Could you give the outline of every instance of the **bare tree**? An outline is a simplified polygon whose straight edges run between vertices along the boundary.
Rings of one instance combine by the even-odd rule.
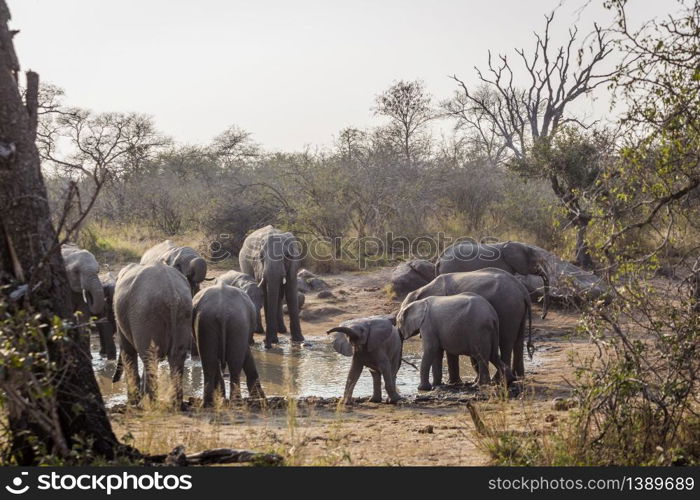
[[[391,119],[391,123],[386,131],[388,137],[393,139],[409,165],[415,161],[420,149],[424,149],[425,143],[423,133],[428,122],[434,119],[436,115],[431,103],[431,97],[421,80],[409,81],[400,80],[376,97],[374,110],[375,114],[385,116]]]
[[[571,176],[562,175],[555,163],[545,169],[529,154],[539,141],[547,141],[567,125],[588,126],[566,111],[569,105],[583,96],[591,94],[596,88],[609,82],[618,70],[602,70],[603,62],[613,51],[613,45],[603,29],[596,25],[593,32],[586,37],[581,44],[577,43],[578,31],[575,27],[569,30],[568,41],[562,46],[553,45],[549,32],[555,16],[553,12],[545,17],[545,27],[542,34],[535,33],[535,47],[530,53],[523,49],[515,49],[519,64],[524,70],[527,82],[519,85],[518,73],[508,55],[500,55],[495,59],[489,51],[487,71],[476,69],[481,85],[473,90],[456,75],[452,77],[459,86],[455,96],[442,106],[446,112],[458,120],[456,125],[469,128],[492,149],[495,158],[509,166],[517,164],[520,171],[527,175],[548,178],[553,190],[569,213],[570,223],[577,227],[580,235],[576,252],[579,263],[589,267],[591,262],[585,246],[585,232],[592,215],[581,210],[582,204],[575,201],[578,186],[561,185],[563,181]],[[496,135],[502,142],[494,148],[493,139]],[[561,165],[569,171],[572,165]]]

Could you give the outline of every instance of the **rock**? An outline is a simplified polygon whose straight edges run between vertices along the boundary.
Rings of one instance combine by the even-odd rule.
[[[331,299],[336,298],[334,294],[331,291],[327,290],[323,290],[316,295],[320,299]]]
[[[426,260],[419,259],[400,263],[392,272],[391,279],[391,286],[397,299],[403,299],[408,293],[427,284],[435,278],[435,268],[434,264]]]
[[[434,432],[434,426],[432,425],[428,425],[423,428],[418,430],[418,433],[425,434],[433,434]]]
[[[318,321],[327,318],[327,317],[345,313],[345,311],[341,309],[334,307],[318,307],[320,308],[305,309],[301,311],[300,316],[301,319],[309,322]]]

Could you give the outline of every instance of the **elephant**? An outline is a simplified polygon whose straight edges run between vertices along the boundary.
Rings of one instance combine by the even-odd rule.
[[[289,318],[292,342],[304,342],[300,324],[297,283],[297,273],[301,258],[301,247],[296,238],[289,232],[283,232],[269,225],[255,231],[246,237],[239,254],[239,262],[241,271],[254,277],[263,291],[266,327],[265,338],[265,348],[270,348],[273,343],[279,343],[277,332],[286,332],[282,311],[282,300],[286,297],[289,313]]]
[[[481,296],[474,293],[467,292],[449,296],[432,296],[412,302],[400,310],[397,316],[397,327],[404,341],[420,332],[422,338],[423,352],[420,369],[420,381],[419,390],[430,390],[429,372],[432,366],[434,379],[439,379],[441,374],[436,373],[436,369],[442,371],[442,364],[437,365],[436,361],[442,359],[443,351],[454,356],[467,355],[476,361],[478,368],[478,382],[480,386],[490,382],[489,362],[495,366],[502,379],[509,383],[514,379],[510,370],[498,355],[499,345],[499,326],[497,313],[488,301]]]
[[[251,276],[242,272],[231,270],[218,277],[217,281],[244,291],[248,296],[252,302],[256,310],[256,318],[255,333],[264,333],[262,325],[261,312],[264,301],[263,293],[255,279]],[[251,340],[252,343],[252,335]]]
[[[98,321],[97,325],[100,341],[100,355],[110,360],[116,359],[116,347],[114,339],[114,335],[116,331],[116,321],[114,313],[114,294],[116,283],[115,279],[111,277],[107,280],[102,282],[105,299],[105,304],[102,318]]]
[[[513,356],[512,371],[515,376],[524,377],[524,345],[526,320],[529,325],[528,350],[532,345],[531,309],[532,305],[528,291],[516,277],[505,271],[495,268],[487,268],[478,271],[442,274],[438,276],[430,283],[408,294],[402,304],[401,309],[418,300],[433,296],[447,296],[467,292],[475,293],[486,299],[496,311],[499,322],[499,344],[502,360],[507,366],[511,366],[511,356]],[[448,355],[449,383],[460,383],[458,358]],[[433,382],[439,386],[441,377]],[[442,365],[440,360],[440,374]]]
[[[173,267],[179,271],[187,278],[191,291],[191,296],[193,296],[199,291],[201,283],[206,279],[207,269],[207,262],[197,251],[190,247],[185,246],[183,247],[177,246],[169,240],[167,240],[154,246],[145,252],[140,261],[140,265],[154,264],[158,262],[163,262],[168,265]]]
[[[369,368],[373,378],[373,395],[370,399],[371,402],[382,402],[381,378],[384,378],[385,388],[389,397],[389,402],[394,403],[398,402],[401,398],[396,389],[396,376],[401,363],[402,349],[402,341],[398,331],[388,316],[373,316],[365,318],[349,320],[327,331],[328,334],[337,332],[333,344],[334,349],[341,354],[352,357],[352,363],[347,379],[343,399],[344,404],[350,404],[352,400],[352,394],[357,381],[364,367]]]
[[[120,358],[113,378],[114,382],[120,380],[123,369],[127,372],[127,390],[130,401],[137,401],[143,393],[152,398],[155,396],[155,379],[158,361],[167,357],[175,390],[176,403],[181,405],[183,394],[182,378],[185,360],[192,342],[192,299],[188,281],[180,272],[162,262],[148,265],[131,264],[122,269],[117,278],[114,295],[114,309],[120,345]],[[142,360],[144,368],[143,377],[139,379],[138,358]]]
[[[436,273],[434,264],[425,260],[418,259],[400,263],[392,272],[391,277],[391,286],[394,293],[398,298],[404,298],[407,294],[428,283],[435,277]]]
[[[68,278],[74,310],[88,317],[93,316],[102,317],[105,305],[104,291],[99,276],[99,264],[92,253],[73,245],[63,245],[61,251]],[[85,334],[83,339],[85,348],[89,351],[89,334]]]
[[[498,268],[513,274],[527,275],[532,274],[540,276],[544,285],[542,319],[546,319],[549,303],[549,266],[547,260],[532,246],[523,243],[511,241],[491,244],[464,241],[456,243],[445,249],[438,259],[436,265],[436,275],[449,273],[474,271],[486,268]]]
[[[219,389],[225,398],[225,390],[222,369],[228,366],[230,377],[230,399],[240,399],[240,374],[242,369],[245,373],[248,390],[251,397],[265,398],[249,344],[250,339],[256,326],[256,309],[252,301],[244,291],[228,285],[219,279],[215,285],[197,293],[193,299],[193,328],[201,360],[204,379],[204,406],[212,405],[215,391]]]

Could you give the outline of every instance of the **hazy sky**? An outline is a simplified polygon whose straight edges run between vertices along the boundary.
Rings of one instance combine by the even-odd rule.
[[[22,31],[14,40],[23,69],[38,70],[42,79],[64,88],[69,104],[105,111],[135,111],[153,115],[160,130],[180,141],[190,143],[205,142],[233,123],[253,133],[255,140],[270,149],[298,150],[305,146],[329,144],[340,129],[349,125],[364,127],[379,123],[370,110],[375,95],[398,79],[423,79],[437,101],[449,96],[456,86],[447,76],[454,73],[473,81],[473,66],[484,64],[488,48],[497,52],[532,46],[532,31],[543,28],[543,15],[559,4],[561,0],[418,0],[254,0],[7,0],[13,16],[12,26]],[[587,0],[565,0],[558,14],[555,35],[562,37],[574,21],[587,33],[595,19],[607,25],[611,15],[601,7],[602,0],[595,0],[581,13],[576,12]],[[633,15],[646,20],[676,6],[673,0],[631,0]]]

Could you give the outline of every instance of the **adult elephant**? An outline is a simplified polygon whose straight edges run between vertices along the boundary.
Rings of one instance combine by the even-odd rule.
[[[455,357],[461,354],[470,356],[478,372],[477,382],[480,386],[490,382],[489,362],[496,367],[499,378],[503,379],[509,384],[513,378],[509,369],[499,356],[499,324],[497,314],[488,301],[478,294],[470,293],[463,293],[456,295],[446,296],[433,296],[413,302],[400,310],[396,320],[396,325],[404,340],[421,333],[423,352],[421,364],[419,390],[430,390],[429,373],[432,366],[434,382],[437,384],[441,378],[441,364],[443,351]],[[436,372],[436,365],[440,363]]]
[[[145,252],[141,259],[140,264],[145,265],[162,262],[178,270],[182,275],[186,277],[189,284],[192,297],[199,291],[201,283],[205,280],[207,272],[207,262],[197,251],[190,247],[184,246],[177,246],[169,240],[163,242],[154,246]]]
[[[116,359],[116,345],[114,340],[114,336],[116,332],[116,321],[114,313],[114,293],[116,285],[115,279],[111,276],[102,283],[105,299],[105,304],[102,318],[97,324],[100,341],[100,355],[110,360]]]
[[[130,401],[138,400],[144,393],[151,397],[155,395],[155,380],[158,361],[167,357],[175,389],[176,404],[181,404],[183,395],[182,378],[185,360],[192,342],[192,299],[188,282],[180,272],[162,263],[148,265],[131,264],[122,269],[117,278],[114,300],[114,309],[121,350],[118,366],[113,378],[114,383],[120,379],[124,368],[127,372],[127,390]],[[138,357],[143,361],[143,377],[139,378]]]
[[[283,232],[269,225],[251,233],[245,240],[239,254],[240,271],[255,277],[263,292],[266,327],[265,334],[265,347],[269,348],[279,341],[277,332],[286,333],[283,317],[282,308],[283,297],[287,301],[292,341],[300,342],[304,340],[300,326],[297,284],[297,272],[300,266],[301,248],[296,238],[290,232]]]
[[[512,241],[490,244],[463,241],[456,243],[445,249],[436,262],[436,275],[450,273],[475,271],[487,268],[498,268],[513,274],[529,275],[533,274],[541,277],[544,285],[542,319],[546,318],[549,302],[549,280],[547,260],[532,246]]]
[[[524,342],[526,321],[529,325],[528,350],[532,347],[531,302],[528,290],[511,274],[498,268],[486,268],[479,271],[441,274],[428,284],[408,294],[401,305],[401,311],[415,301],[434,296],[449,296],[469,292],[480,295],[489,302],[496,312],[499,326],[499,345],[502,361],[510,368],[512,359],[512,372],[517,377],[524,377]],[[448,354],[449,383],[460,383],[458,358]]]
[[[63,245],[61,250],[70,286],[74,311],[82,313],[86,316],[94,316],[101,317],[104,311],[105,303],[105,297],[103,287],[99,277],[99,264],[92,253],[73,245]],[[84,341],[89,350],[89,336],[86,335]]]

